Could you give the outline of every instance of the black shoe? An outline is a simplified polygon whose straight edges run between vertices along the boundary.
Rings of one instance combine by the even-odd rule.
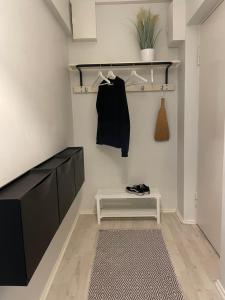
[[[145,195],[144,194],[143,190],[140,188],[140,185],[134,185],[130,187],[128,186],[126,187],[126,191],[130,193],[135,194],[141,196]]]
[[[149,187],[144,184],[140,184],[138,185],[134,185],[130,187],[128,187],[130,186],[126,187],[127,192],[132,193],[137,195],[142,196],[146,194],[150,194],[150,190]]]
[[[149,186],[146,186],[145,184],[141,184],[139,185],[141,190],[146,194],[150,194],[150,190]]]

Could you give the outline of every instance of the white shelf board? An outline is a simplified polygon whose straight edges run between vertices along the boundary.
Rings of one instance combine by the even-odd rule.
[[[157,217],[157,213],[156,209],[118,209],[101,209],[101,218],[106,217],[155,217],[155,218]]]
[[[99,189],[95,197],[97,204],[97,213],[98,225],[101,222],[101,218],[110,217],[154,217],[157,219],[157,223],[160,224],[160,204],[161,194],[159,193],[157,188],[151,188],[151,194],[146,194],[142,196],[139,196],[135,194],[128,193],[125,188],[120,188],[116,189]],[[136,202],[133,200],[138,200],[135,206],[133,204]],[[152,204],[156,205],[156,208],[152,207]],[[144,206],[148,203],[145,202],[149,202],[148,206]],[[131,203],[126,202],[131,200],[132,199]],[[140,206],[138,208],[138,202]]]
[[[144,85],[139,85],[127,86],[126,88],[126,92],[165,92],[174,91],[175,89],[175,85],[173,84],[142,84]],[[98,91],[98,87],[94,87],[86,85],[84,86],[75,86],[72,88],[73,94],[80,94],[97,93]]]
[[[143,68],[147,67],[154,68],[164,67],[165,69],[165,66],[155,65],[140,65],[135,66],[111,66],[106,67],[102,66],[101,69],[117,68],[118,69],[132,68],[132,67],[137,69],[138,68]],[[132,64],[145,63],[151,63],[152,61],[147,62],[141,61],[121,61],[119,62],[99,62],[96,64],[124,64],[128,63]],[[156,63],[172,62],[172,66],[170,67],[177,68],[180,64],[181,62],[178,60],[159,60],[155,61],[152,62]],[[72,63],[70,64],[69,65],[69,70],[71,71],[75,71],[77,70],[76,67],[77,64]],[[82,67],[82,69],[90,69],[90,67]],[[91,69],[99,69],[99,67],[91,67]],[[92,62],[88,63],[86,62],[82,64],[92,64]],[[78,63],[81,64],[83,63]],[[95,64],[94,62],[93,64]]]
[[[102,199],[147,199],[156,198],[160,197],[160,194],[156,188],[151,188],[151,192],[150,194],[146,194],[142,196],[141,196],[134,194],[129,193],[124,189],[102,189],[98,190],[97,194],[96,194],[95,198]]]

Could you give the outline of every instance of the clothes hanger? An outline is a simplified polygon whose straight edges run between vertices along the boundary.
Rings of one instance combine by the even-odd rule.
[[[151,83],[153,86],[154,80],[154,72],[152,67],[150,71],[151,75]]]
[[[111,85],[111,84],[110,80],[105,77],[101,71],[100,69],[98,72],[98,75],[96,79],[92,85],[92,87],[95,86],[99,86],[109,84],[107,85]],[[100,83],[103,81],[105,81],[105,83]]]
[[[109,69],[107,76],[107,78],[111,79],[115,79],[116,77],[116,76],[111,69],[110,71]]]
[[[98,73],[98,75],[96,79],[92,85],[93,86],[97,86],[106,85],[106,84],[110,85],[111,83],[103,74],[100,70]],[[105,83],[100,83],[103,81],[105,81]]]
[[[138,85],[142,83],[147,83],[148,81],[147,79],[138,74],[137,74],[136,70],[132,70],[130,75],[126,81],[126,85]],[[135,78],[141,80],[138,82],[134,82],[133,83],[132,78]]]

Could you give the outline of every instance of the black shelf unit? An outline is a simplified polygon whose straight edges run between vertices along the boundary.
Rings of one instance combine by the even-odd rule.
[[[39,172],[31,171],[8,185],[0,191],[0,281],[0,285],[9,286],[26,286],[30,280],[40,261],[59,226],[56,174],[49,171],[45,171]]]
[[[5,186],[0,189],[0,286],[27,286],[57,230],[75,198],[84,181],[83,147],[71,147],[62,151],[38,166],[30,170]],[[74,178],[77,173],[77,180]]]

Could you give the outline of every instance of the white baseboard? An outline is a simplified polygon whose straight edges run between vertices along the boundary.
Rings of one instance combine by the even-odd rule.
[[[219,293],[223,300],[225,300],[225,289],[219,280],[218,279],[215,283],[217,289]]]
[[[94,209],[82,209],[80,212],[81,215],[89,215],[96,214],[96,210]],[[161,209],[161,212],[164,213],[175,213],[176,211],[176,209],[172,209],[171,208],[167,209]]]
[[[56,262],[52,270],[48,280],[43,291],[41,295],[40,300],[46,300],[47,297],[51,286],[62,260],[65,252],[69,243],[73,232],[75,228],[80,214],[78,209],[78,211],[76,217],[73,223],[68,235],[66,239]]]
[[[176,209],[176,214],[180,222],[183,223],[183,217],[182,217],[180,212],[177,210]]]
[[[196,225],[196,220],[190,220],[184,219],[179,211],[180,210],[176,210],[176,214],[179,220],[182,224],[191,225]]]

